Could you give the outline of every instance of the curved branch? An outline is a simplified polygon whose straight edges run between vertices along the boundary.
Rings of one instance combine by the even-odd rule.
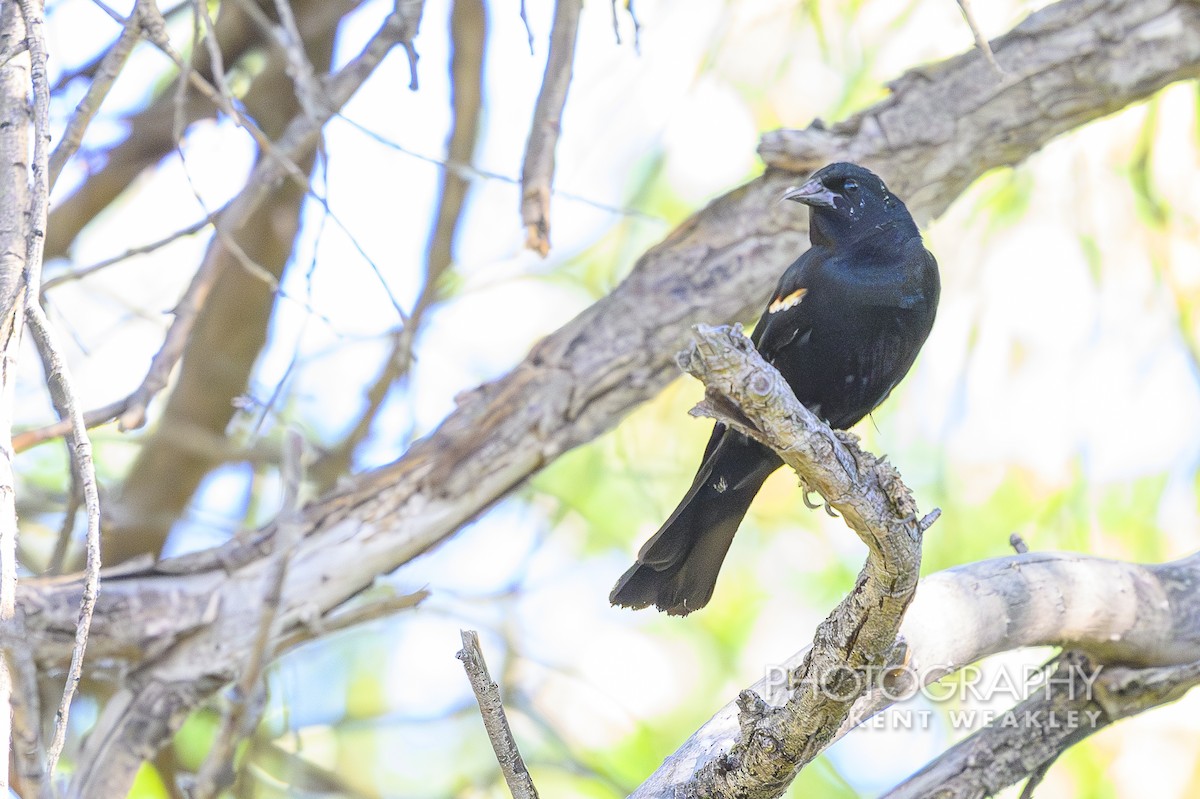
[[[1175,665],[1200,660],[1200,552],[1172,563],[1145,566],[1068,553],[1028,553],[970,564],[940,572],[923,579],[899,629],[905,651],[904,667],[878,672],[879,681],[857,702],[849,716],[826,745],[838,739],[867,718],[917,689],[988,655],[1030,646],[1057,645],[1085,652],[1098,662],[1142,667]],[[694,734],[632,795],[639,798],[669,794],[670,787],[686,782],[694,772],[732,748],[739,736],[738,709],[732,701]],[[788,675],[809,655],[807,647],[767,671],[767,676],[749,688],[774,706],[787,701]]]
[[[869,683],[869,670],[894,664],[893,646],[903,616],[917,587],[922,533],[928,524],[918,521],[915,503],[894,467],[861,450],[851,434],[837,435],[797,400],[781,374],[764,360],[739,328],[696,326],[695,345],[680,356],[681,367],[706,384],[708,398],[696,409],[760,439],[797,471],[804,486],[819,491],[869,548],[867,561],[852,591],[816,630],[813,646],[789,677],[792,688],[784,704],[772,707],[751,690],[738,695],[738,737],[730,748],[662,793],[682,797],[774,797],[782,793],[798,771],[824,749]],[[732,415],[713,410],[733,402]]]
[[[1054,674],[1030,697],[992,723],[955,746],[905,782],[883,795],[880,799],[919,799],[933,795],[942,799],[973,799],[994,794],[1026,777],[1030,778],[1021,798],[1032,796],[1032,790],[1060,754],[1085,738],[1119,720],[1177,700],[1200,682],[1200,660],[1175,666],[1140,669],[1123,668],[1094,668],[1083,658],[1069,654],[1059,660]]]

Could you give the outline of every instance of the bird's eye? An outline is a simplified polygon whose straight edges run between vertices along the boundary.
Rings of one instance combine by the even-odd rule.
[[[857,182],[853,179],[846,179],[843,185],[843,189],[845,192],[852,193],[857,191],[859,187]]]

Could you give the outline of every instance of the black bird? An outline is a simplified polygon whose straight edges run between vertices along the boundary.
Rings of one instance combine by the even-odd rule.
[[[781,372],[799,400],[834,429],[848,429],[878,406],[909,370],[933,325],[940,288],[938,268],[907,208],[873,172],[852,163],[834,163],[819,170],[802,187],[789,189],[782,197],[810,206],[810,248],[785,271],[751,338],[761,354]],[[636,563],[620,578],[610,595],[610,603],[637,609],[653,604],[670,615],[686,615],[709,602],[723,560],[739,525],[762,484],[783,463],[773,450],[719,423],[714,428],[692,486],[663,526],[641,549]]]

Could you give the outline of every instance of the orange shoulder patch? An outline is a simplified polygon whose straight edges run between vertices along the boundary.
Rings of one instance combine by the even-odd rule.
[[[798,305],[807,293],[807,288],[800,288],[787,295],[776,297],[768,307],[768,313],[777,313],[789,309]]]

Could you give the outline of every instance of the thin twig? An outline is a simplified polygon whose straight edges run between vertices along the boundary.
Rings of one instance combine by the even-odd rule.
[[[43,293],[48,290],[67,283],[76,281],[137,256],[152,253],[181,239],[198,233],[213,223],[213,217],[205,217],[154,242],[130,248],[122,253],[102,260],[88,266],[49,278],[44,280],[41,287]]]
[[[314,74],[314,69],[305,51],[303,41],[292,9],[288,0],[273,0],[280,22],[278,27],[272,26],[276,32],[276,37],[285,52],[288,64],[287,73],[293,80],[295,95],[304,113],[312,119],[319,118],[324,102],[324,96]]]
[[[480,168],[466,162],[429,156],[409,148],[385,136],[342,114],[338,114],[340,118],[360,132],[381,144],[413,158],[437,166],[454,174],[463,179],[487,179],[515,185],[520,185],[520,180],[504,174]],[[663,217],[640,210],[610,205],[581,195],[552,188],[551,193],[552,197],[575,202],[616,215],[643,219],[664,225],[668,224],[668,220]]]
[[[254,640],[246,661],[235,684],[220,727],[208,754],[197,775],[192,794],[197,799],[208,799],[233,782],[234,751],[239,740],[249,735],[257,725],[263,702],[253,701],[262,689],[263,670],[273,651],[272,640],[277,634],[275,627],[289,564],[294,547],[303,533],[301,491],[303,476],[304,439],[295,429],[289,429],[285,434],[281,472],[284,494],[271,561],[264,575],[265,589]]]
[[[26,321],[43,362],[53,404],[60,416],[71,421],[70,442],[74,461],[79,472],[87,519],[85,576],[74,645],[66,685],[56,718],[54,737],[47,756],[47,773],[52,780],[57,762],[64,746],[70,705],[82,673],[83,660],[100,583],[100,503],[91,446],[82,412],[74,392],[69,372],[42,308],[32,301],[26,308]],[[32,5],[34,0],[22,0]]]
[[[28,43],[23,40],[15,45],[12,49],[4,53],[2,59],[0,59],[0,68],[4,67],[14,58],[19,55],[28,51]]]
[[[546,67],[535,109],[522,167],[521,218],[526,230],[526,246],[545,257],[550,250],[550,199],[555,167],[555,149],[561,130],[561,122],[573,69],[575,47],[582,4],[581,0],[557,0]]]
[[[54,548],[46,568],[46,573],[53,575],[62,574],[78,516],[78,512],[82,505],[82,495],[79,472],[74,460],[70,458],[70,470],[71,474],[67,497],[67,503]],[[68,452],[70,455],[70,443],[68,442]]]
[[[373,621],[390,617],[403,610],[407,610],[417,607],[430,595],[427,590],[420,590],[411,594],[389,595],[379,599],[370,599],[315,619],[304,620],[278,639],[275,647],[277,651],[286,651],[304,642]]]
[[[984,35],[971,9],[971,0],[958,0],[959,6],[968,25],[971,30],[977,46],[982,52],[985,58],[999,76],[1003,77],[1005,73],[998,62],[988,40]]]
[[[61,419],[60,420],[42,427],[24,431],[13,436],[13,451],[19,453],[46,442],[63,436],[71,431],[71,420]],[[89,429],[115,421],[128,407],[130,401],[128,397],[84,413],[84,425]]]
[[[534,35],[528,18],[526,6],[526,0],[520,0],[520,18],[524,25],[527,34],[529,50],[531,56],[535,55]]]
[[[640,55],[640,37],[641,25],[638,17],[634,9],[634,0],[625,0],[626,9],[632,21],[634,33],[634,49],[636,54]]]
[[[477,632],[472,630],[461,630],[463,648],[455,656],[462,662],[477,701],[486,731],[513,799],[537,799],[538,794],[520,753],[507,719],[497,685],[491,678],[480,646]]]
[[[413,360],[413,349],[427,311],[442,298],[442,279],[454,263],[453,243],[460,222],[469,180],[453,170],[445,170],[437,210],[426,253],[425,272],[421,290],[401,330],[394,334],[391,350],[378,376],[366,393],[367,405],[351,430],[314,465],[313,472],[319,485],[329,487],[348,469],[356,448],[368,434],[392,386],[408,374]],[[468,165],[477,145],[483,94],[482,86],[486,44],[486,11],[482,0],[456,0],[452,8],[450,23],[452,50],[450,68],[453,118],[447,150],[447,160]]]
[[[328,105],[315,120],[303,115],[293,118],[278,142],[260,141],[265,157],[259,160],[242,190],[218,217],[215,224],[218,233],[235,230],[264,200],[277,182],[297,175],[296,159],[316,145],[324,122],[341,108],[396,44],[410,43],[418,28],[423,3],[409,0],[398,4],[408,16],[392,13],[361,53],[326,83]],[[144,425],[149,402],[166,386],[171,372],[181,356],[192,329],[220,272],[223,259],[208,256],[197,271],[175,310],[175,316],[142,384],[125,400],[120,411],[119,426],[124,432]],[[225,99],[192,70],[190,81],[231,116],[236,114]],[[163,30],[158,30],[147,35],[183,69],[185,63],[170,47]],[[307,187],[307,176],[301,173],[300,177]],[[257,130],[247,123],[246,130]]]
[[[204,33],[203,41],[209,56],[209,63],[212,75],[212,82],[223,99],[223,108],[239,126],[244,124],[243,116],[236,107],[233,95],[226,79],[223,56],[213,21],[209,12],[207,0],[193,0],[193,6],[197,21],[203,25]],[[189,65],[189,74],[193,73]]]
[[[137,0],[125,23],[119,38],[103,56],[87,89],[68,122],[59,142],[50,156],[48,185],[52,190],[64,166],[81,145],[85,132],[126,63],[130,54],[141,35],[140,24],[144,0]]]
[[[35,300],[26,303],[24,316],[44,365],[49,392],[58,416],[71,421],[72,456],[79,473],[87,515],[87,552],[85,576],[70,665],[63,694],[56,717],[53,739],[47,753],[46,776],[51,781],[64,745],[71,702],[79,681],[99,585],[100,573],[99,543],[100,515],[99,498],[90,442],[68,370],[41,306]],[[25,19],[31,62],[34,140],[28,235],[24,278],[28,296],[35,296],[40,284],[49,194],[49,85],[47,75],[43,7],[35,0],[20,0],[21,11]]]

